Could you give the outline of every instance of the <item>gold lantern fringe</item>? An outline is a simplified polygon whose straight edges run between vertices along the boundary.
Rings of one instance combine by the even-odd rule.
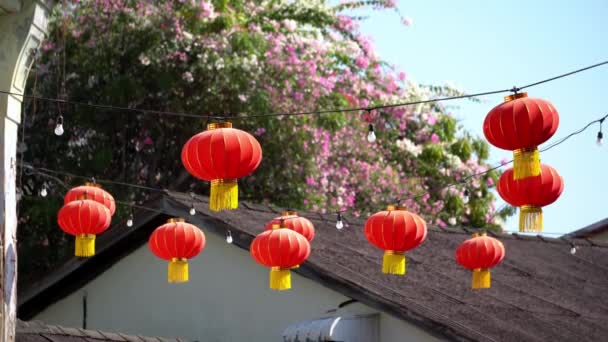
[[[291,274],[289,269],[282,269],[279,267],[272,267],[270,271],[270,289],[277,290],[287,290],[291,288]]]
[[[534,206],[520,206],[519,227],[519,232],[542,232],[543,221],[542,208]]]
[[[181,258],[173,258],[168,265],[168,283],[177,283],[188,282],[189,278],[189,271],[187,259]]]
[[[490,288],[491,286],[491,279],[490,270],[486,268],[482,269],[477,269],[473,270],[472,281],[472,289]]]
[[[216,211],[229,210],[238,208],[238,184],[236,179],[216,179],[211,181],[211,186],[209,207],[212,211]]]
[[[516,180],[540,175],[540,156],[539,151],[536,147],[531,149],[518,149],[513,152],[514,159],[513,170],[513,178]]]
[[[81,234],[76,236],[75,243],[75,256],[80,257],[92,257],[95,253],[95,240],[96,236],[92,234]]]
[[[386,274],[403,275],[406,273],[406,264],[405,255],[402,253],[386,250],[383,259],[382,272]]]

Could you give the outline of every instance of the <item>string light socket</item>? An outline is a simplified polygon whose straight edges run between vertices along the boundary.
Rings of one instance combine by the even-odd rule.
[[[126,224],[128,228],[129,226],[129,228],[133,226],[133,214],[131,213],[128,218]]]
[[[570,254],[575,255],[577,251],[577,249],[575,245],[571,245]]]
[[[54,131],[55,135],[60,136],[61,136],[64,134],[63,121],[63,116],[61,115],[59,115],[56,120],[56,125]]]
[[[227,244],[232,244],[233,242],[233,237],[230,230],[228,230],[226,236],[226,240]]]
[[[374,125],[370,123],[368,127],[368,131],[367,140],[368,142],[372,143],[376,141],[376,136],[375,132]]]
[[[463,193],[462,200],[464,204],[465,204],[469,203],[470,199],[470,193],[468,189],[465,189]]]
[[[40,196],[42,197],[46,197],[48,195],[47,186],[46,188],[46,184],[45,182],[42,186],[41,190],[40,191]]]
[[[337,214],[336,228],[339,230],[342,230],[344,227],[344,225],[341,213],[339,211]]]

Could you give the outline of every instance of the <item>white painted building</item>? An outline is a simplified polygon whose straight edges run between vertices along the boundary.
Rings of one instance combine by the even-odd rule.
[[[575,259],[569,252],[569,243],[556,239],[500,235],[508,255],[502,265],[492,270],[492,289],[474,291],[470,289],[471,273],[457,266],[453,256],[456,246],[470,235],[465,230],[454,228],[447,232],[430,226],[427,239],[419,248],[407,253],[408,273],[402,277],[381,274],[381,252],[367,243],[362,232],[363,219],[352,219],[343,231],[336,230],[333,215],[305,214],[317,227],[311,256],[293,275],[291,291],[268,290],[268,270],[252,260],[247,249],[254,235],[262,231],[265,223],[279,214],[280,209],[243,203],[239,210],[220,213],[208,212],[206,198],[199,198],[196,216],[189,216],[190,198],[187,194],[168,193],[145,205],[166,213],[144,212],[137,216],[133,229],[119,223],[98,239],[97,255],[89,259],[72,259],[60,269],[21,292],[19,313],[21,319],[34,319],[53,324],[155,336],[181,337],[193,341],[318,341],[381,342],[450,340],[469,341],[569,341],[576,337],[597,341],[608,335],[608,301],[601,293],[608,289],[608,276],[596,271],[608,254],[608,247],[577,241],[579,248]],[[190,262],[190,282],[183,284],[168,284],[166,278],[166,262],[155,257],[145,244],[151,232],[169,217],[180,216],[203,229],[207,238],[207,245],[201,254]],[[596,284],[585,291],[573,291],[581,282]],[[232,232],[234,244],[226,244],[225,235],[228,230]]]

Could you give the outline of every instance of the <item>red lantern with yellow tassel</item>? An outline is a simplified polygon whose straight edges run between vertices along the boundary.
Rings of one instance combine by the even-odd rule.
[[[542,163],[540,175],[517,180],[513,178],[514,169],[510,168],[503,173],[497,185],[497,190],[501,197],[509,204],[520,208],[519,227],[519,232],[541,232],[543,219],[542,211],[542,207],[549,205],[556,201],[560,196],[563,191],[564,186],[562,178],[555,169]]]
[[[95,238],[109,227],[111,222],[111,218],[110,211],[103,205],[95,201],[87,199],[82,199],[69,202],[62,207],[58,213],[58,223],[62,230],[71,235],[75,235],[75,256],[82,257],[89,257],[95,255]]]
[[[314,238],[315,234],[315,230],[314,226],[311,221],[310,221],[304,217],[298,216],[297,212],[288,210],[283,212],[281,216],[275,218],[266,224],[265,230],[271,230],[274,225],[283,225],[281,226],[287,228],[302,234],[310,243]]]
[[[111,215],[113,216],[116,210],[115,201],[112,195],[103,189],[102,189],[100,185],[92,182],[88,182],[84,184],[86,185],[76,187],[69,190],[66,194],[64,198],[64,204],[80,199],[84,196],[88,199],[102,204],[109,209]]]
[[[206,240],[204,233],[197,227],[191,224],[184,222],[184,219],[178,218],[172,218],[165,224],[157,228],[152,234],[149,239],[149,247],[153,254],[162,259],[169,261],[168,268],[168,283],[180,283],[189,281],[189,275],[188,260],[198,255],[204,249]]]
[[[490,288],[491,284],[491,278],[489,269],[499,264],[503,259],[505,255],[505,249],[503,243],[496,239],[489,237],[485,233],[481,234],[474,234],[473,237],[465,241],[457,248],[455,256],[458,263],[468,269],[473,271],[472,284],[472,289]]]
[[[533,176],[537,176],[540,172],[540,160],[538,146],[553,136],[559,126],[559,116],[557,111],[551,103],[545,100],[527,97],[527,93],[517,93],[506,97],[503,103],[495,107],[487,114],[483,126],[484,135],[491,144],[499,148],[513,151],[514,161],[514,171],[513,175],[515,179],[520,179]]]
[[[387,274],[404,275],[406,272],[406,262],[404,253],[419,246],[425,240],[427,233],[427,229],[425,221],[417,215],[409,212],[403,207],[397,206],[388,206],[385,211],[381,211],[373,215],[366,221],[364,229],[365,236],[371,244],[385,251],[383,259],[382,272]]]
[[[241,130],[232,128],[232,124],[228,122],[208,124],[207,130],[196,135],[186,142],[182,150],[181,157],[184,166],[189,173],[200,179],[211,182],[210,200],[209,208],[214,211],[219,211],[229,209],[236,209],[238,205],[238,187],[237,180],[250,174],[259,166],[262,156],[262,151],[259,142],[250,134]]]
[[[294,231],[275,224],[272,230],[268,230],[258,235],[252,242],[250,248],[251,255],[255,261],[264,266],[271,268],[269,277],[270,289],[279,290],[287,290],[291,288],[291,276],[290,269],[304,262],[310,254],[310,245],[307,239],[302,235]]]

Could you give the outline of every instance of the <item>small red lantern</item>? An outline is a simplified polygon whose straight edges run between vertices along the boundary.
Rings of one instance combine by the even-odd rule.
[[[549,205],[556,201],[560,196],[563,191],[564,186],[562,178],[555,169],[542,163],[540,175],[517,180],[513,177],[513,169],[511,168],[505,171],[502,175],[498,183],[497,188],[499,194],[509,205],[520,207],[519,228],[520,232],[541,232],[543,219],[542,212],[542,207]]]
[[[229,209],[236,209],[238,205],[238,188],[237,179],[251,174],[261,164],[262,152],[259,142],[249,133],[233,128],[231,123],[227,122],[208,124],[207,130],[192,137],[183,147],[181,157],[184,166],[188,172],[197,178],[211,182],[210,201],[209,208],[214,211]]]
[[[484,233],[479,236],[479,234],[474,234],[473,237],[465,241],[457,248],[455,256],[458,263],[464,267],[473,271],[472,286],[473,289],[490,288],[491,284],[491,278],[489,268],[496,266],[503,260],[505,253],[504,245],[497,239],[489,237]]]
[[[514,151],[514,179],[520,179],[538,175],[540,171],[540,160],[538,146],[553,136],[559,126],[559,116],[557,111],[551,103],[545,100],[527,97],[527,93],[517,93],[504,98],[505,102],[495,107],[487,114],[483,126],[484,135],[491,144],[502,149]]]
[[[72,201],[66,204],[62,207],[58,213],[58,223],[61,229],[67,233],[75,236],[75,255],[79,257],[89,257],[95,255],[95,240],[96,236],[104,231],[110,226],[111,220],[110,211],[103,205],[95,201],[86,199]]]
[[[95,201],[104,205],[110,210],[110,214],[113,216],[116,210],[115,201],[112,195],[101,188],[99,184],[86,182],[85,185],[76,187],[69,190],[66,194],[64,198],[64,204],[86,197],[87,199]]]
[[[188,260],[198,255],[204,249],[206,240],[204,233],[197,227],[191,224],[184,222],[184,219],[178,218],[172,218],[165,224],[157,228],[152,234],[149,239],[149,247],[153,254],[162,259],[169,261],[168,268],[168,283],[176,283],[187,282],[189,278]]]
[[[252,242],[250,248],[251,255],[255,261],[264,266],[271,268],[269,281],[270,285],[270,289],[279,290],[287,290],[291,288],[291,278],[290,269],[304,262],[310,254],[310,244],[304,236],[292,230],[285,228],[280,228],[279,225],[274,225],[272,230],[268,230],[258,235]]]
[[[413,249],[417,247],[425,240],[427,233],[427,229],[425,221],[417,215],[409,212],[403,207],[395,206],[388,206],[386,211],[381,211],[373,215],[366,221],[364,229],[365,236],[371,244],[385,251],[383,261],[382,272],[388,274],[404,275],[406,271],[405,251]]]
[[[294,231],[301,234],[310,242],[314,239],[315,233],[315,229],[313,224],[307,219],[298,215],[298,213],[294,211],[284,211],[281,216],[275,218],[266,224],[265,230],[269,230],[273,229],[273,225],[279,225]]]

